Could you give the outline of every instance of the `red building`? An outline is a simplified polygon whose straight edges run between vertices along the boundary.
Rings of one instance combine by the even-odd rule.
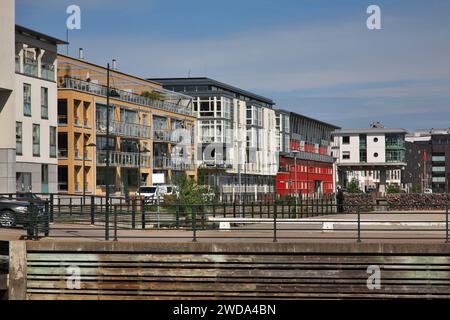
[[[334,192],[333,177],[333,159],[331,155],[331,133],[339,127],[313,119],[294,113],[282,110],[277,110],[277,128],[280,132],[279,145],[280,156],[279,163],[279,171],[276,178],[276,191],[278,195],[313,194],[329,194]]]

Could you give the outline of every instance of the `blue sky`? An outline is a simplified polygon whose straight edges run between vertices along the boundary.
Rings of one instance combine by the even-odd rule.
[[[82,12],[82,30],[70,32],[70,54],[75,56],[79,47],[84,47],[86,59],[102,65],[116,57],[122,71],[145,77],[162,77],[191,76],[207,76],[272,98],[280,108],[287,109],[345,127],[366,127],[373,121],[381,121],[388,127],[402,127],[406,129],[450,127],[450,1],[444,0],[257,0],[208,0],[69,0],[16,0],[16,23],[65,39],[66,7],[71,4],[80,5]],[[372,4],[380,5],[382,14],[382,30],[370,31],[366,28],[366,8]]]

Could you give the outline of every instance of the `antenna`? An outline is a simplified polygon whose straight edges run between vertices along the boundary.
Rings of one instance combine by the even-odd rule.
[[[192,77],[191,76],[191,69],[189,69],[188,72],[188,78]]]

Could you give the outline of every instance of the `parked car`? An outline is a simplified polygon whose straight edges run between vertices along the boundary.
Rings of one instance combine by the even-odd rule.
[[[24,201],[32,203],[39,207],[40,209],[44,209],[47,202],[39,197],[35,194],[30,192],[25,192],[21,193],[19,191],[16,195],[16,200],[20,201]]]
[[[424,192],[426,194],[432,194],[433,192],[433,190],[431,189],[425,189]]]
[[[31,203],[27,201],[19,201],[15,199],[0,198],[0,227],[7,227],[9,228],[19,226],[25,226],[27,219],[26,219]],[[38,209],[38,215],[43,215],[43,210]]]
[[[164,196],[167,195],[172,195],[177,193],[176,188],[175,186],[169,185],[154,185],[150,186],[141,186],[136,194],[137,196],[142,198],[147,202],[156,203],[159,197],[159,202],[162,203],[164,202]]]

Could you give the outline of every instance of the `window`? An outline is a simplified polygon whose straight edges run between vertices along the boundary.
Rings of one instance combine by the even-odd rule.
[[[22,127],[22,123],[20,122],[16,122],[16,155],[22,155],[22,142],[23,138]]]
[[[378,153],[374,153],[374,157],[376,158],[380,155]]]
[[[40,125],[38,124],[33,124],[33,138],[32,136],[33,144],[33,156],[40,156]]]
[[[23,110],[24,116],[31,116],[31,85],[29,84],[24,83],[23,88]]]
[[[106,168],[102,167],[98,167],[100,168],[97,168],[96,181],[97,186],[106,186],[106,181],[108,178],[108,183],[111,187],[115,185],[116,177],[116,169],[114,168],[108,168],[110,169],[108,175]]]
[[[376,144],[379,140],[376,136],[373,140]]]
[[[16,190],[20,192],[31,192],[32,190],[31,173],[27,172],[17,172],[16,175]]]
[[[42,87],[41,88],[41,118],[46,119],[48,119],[48,88]]]
[[[343,151],[342,155],[342,159],[345,160],[349,160],[350,158],[350,152],[348,151]]]
[[[350,136],[343,136],[342,139],[342,143],[345,144],[350,144]]]
[[[55,158],[56,158],[56,134],[57,136],[56,130],[57,132],[56,127],[50,127],[50,157]]]

